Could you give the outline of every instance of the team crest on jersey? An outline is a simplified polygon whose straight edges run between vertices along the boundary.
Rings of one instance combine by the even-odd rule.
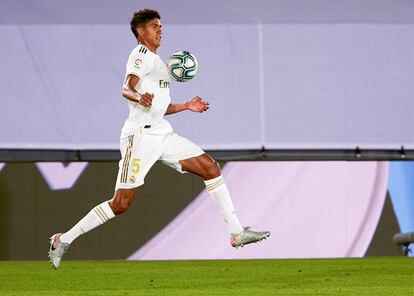
[[[141,59],[137,59],[136,58],[134,67],[139,69],[142,67],[143,61]]]
[[[132,184],[135,183],[136,180],[135,176],[131,176],[129,180],[131,184],[132,182]]]

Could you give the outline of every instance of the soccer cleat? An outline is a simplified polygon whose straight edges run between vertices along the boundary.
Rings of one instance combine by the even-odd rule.
[[[231,234],[230,241],[231,245],[236,248],[252,243],[257,243],[270,236],[271,233],[268,231],[258,232],[250,230],[249,227],[245,227],[240,233],[236,234]]]
[[[54,234],[50,239],[50,245],[49,256],[48,254],[50,264],[52,265],[54,269],[57,269],[63,256],[67,251],[69,247],[69,243],[62,243],[59,238],[62,234],[63,233],[58,233],[60,234]]]

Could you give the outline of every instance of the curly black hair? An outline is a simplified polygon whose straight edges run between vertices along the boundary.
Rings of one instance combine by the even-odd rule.
[[[161,19],[160,14],[155,10],[147,8],[136,12],[135,11],[130,22],[131,30],[135,37],[138,39],[138,34],[136,29],[139,27],[144,27],[147,23],[155,18],[160,19]]]

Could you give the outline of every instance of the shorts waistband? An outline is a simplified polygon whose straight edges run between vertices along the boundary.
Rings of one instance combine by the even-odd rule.
[[[146,126],[141,126],[139,129],[139,133],[142,134],[144,134],[150,131],[151,125],[144,125]]]

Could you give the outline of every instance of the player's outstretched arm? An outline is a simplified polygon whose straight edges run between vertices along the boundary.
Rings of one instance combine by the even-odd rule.
[[[194,112],[199,112],[201,113],[208,110],[209,108],[209,103],[205,101],[201,98],[197,96],[186,102],[178,103],[169,105],[165,114],[167,115],[179,112],[186,110],[190,110]]]
[[[145,107],[150,108],[152,104],[152,100],[154,96],[153,94],[146,93],[142,95],[138,93],[135,89],[135,87],[138,83],[140,78],[134,75],[130,74],[125,78],[125,80],[122,87],[122,96],[129,100],[140,104]]]

